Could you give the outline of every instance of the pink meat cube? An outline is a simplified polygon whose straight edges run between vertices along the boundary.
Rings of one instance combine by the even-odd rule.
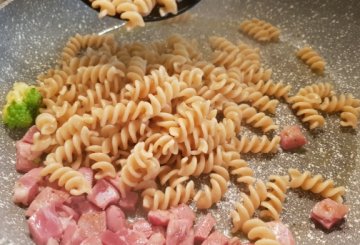
[[[296,125],[292,126],[288,126],[283,129],[280,133],[281,140],[280,142],[280,146],[285,150],[289,150],[296,149],[301,147],[307,143],[307,141],[305,137],[301,131],[300,127]]]
[[[118,206],[112,205],[106,209],[106,221],[108,230],[113,231],[111,232],[116,232],[122,229],[126,229],[127,224],[125,215],[121,209]]]
[[[218,231],[214,231],[214,232],[210,234],[210,236],[201,244],[204,245],[227,245],[229,241],[229,239],[225,236],[219,232]]]
[[[94,173],[92,169],[87,167],[82,167],[81,169],[80,167],[78,171],[84,175],[85,179],[89,182],[90,186],[93,186],[94,174]]]
[[[21,140],[22,141],[26,143],[33,144],[33,136],[36,132],[40,132],[39,131],[36,126],[32,126],[25,134]]]
[[[166,241],[166,245],[185,245],[190,244],[192,245],[194,242],[194,232],[192,228],[192,222],[188,219],[170,219],[169,223],[167,227]]]
[[[59,240],[63,232],[63,228],[60,220],[55,211],[55,207],[53,205],[47,206],[42,208],[38,210],[29,218],[28,223],[30,233],[32,237],[36,244],[41,245],[46,245],[50,238],[55,238],[53,239]]]
[[[86,195],[82,195],[80,196],[72,196],[66,201],[66,205],[67,205],[73,209],[77,213],[81,216],[83,214],[89,212],[97,212],[101,210],[96,206],[89,202],[85,196]]]
[[[200,242],[204,241],[209,235],[214,226],[215,226],[216,222],[212,215],[209,212],[207,215],[202,217],[196,225],[195,228],[195,241]]]
[[[119,206],[124,210],[130,211],[134,211],[136,209],[136,205],[138,200],[138,193],[130,191],[126,193],[126,197],[122,197],[119,202]]]
[[[93,237],[86,238],[86,239],[82,241],[80,245],[103,245],[102,243],[102,239],[101,241],[100,237],[96,236],[91,236]]]
[[[147,239],[145,234],[144,233],[132,230],[129,230],[127,235],[125,236],[124,240],[130,245],[147,245],[148,243],[148,239]]]
[[[328,198],[317,203],[312,210],[311,214],[311,218],[321,224],[324,228],[329,229],[330,229],[340,221],[344,219],[345,215],[347,214],[349,210],[347,206],[340,203],[338,203]]]
[[[105,180],[101,179],[95,184],[90,194],[87,196],[88,200],[103,210],[109,205],[118,202],[120,197],[118,192],[115,187]]]
[[[179,206],[171,208],[170,211],[173,216],[178,219],[187,219],[193,223],[196,217],[195,213],[193,211],[188,205],[184,204],[180,204]]]
[[[77,213],[71,208],[70,207],[63,204],[59,205],[58,204],[55,208],[57,214],[61,221],[63,225],[64,230],[66,229],[69,224],[72,220],[76,220],[75,221],[79,219],[79,214]]]
[[[42,152],[35,152],[31,151],[31,144],[23,142],[24,141],[18,141],[16,144],[16,170],[23,173],[27,172],[34,168],[38,167],[38,165],[34,160],[41,156]]]
[[[34,199],[39,192],[42,179],[40,175],[40,172],[42,168],[34,168],[19,178],[19,179],[15,184],[14,190],[13,201],[15,203],[26,205],[26,206],[30,204]]]
[[[106,229],[106,215],[104,211],[100,211],[102,212],[89,212],[82,215],[81,216],[78,221],[78,227],[83,230],[86,236],[86,237],[95,236],[100,236]]]
[[[82,232],[80,232],[80,230],[77,226],[76,222],[73,220],[71,220],[68,225],[66,229],[65,229],[61,240],[60,245],[78,245],[86,238],[84,233]]]
[[[111,232],[113,231],[106,230],[108,231],[103,232],[101,236],[101,238],[102,244],[107,245],[128,245],[128,243],[120,238],[118,234]]]
[[[276,237],[277,241],[279,241],[281,245],[295,245],[295,240],[291,232],[283,223],[276,221],[271,221],[273,222],[268,222],[266,223],[268,227],[272,230]]]
[[[53,189],[49,187],[46,187],[39,193],[30,205],[28,209],[26,210],[25,214],[26,216],[30,216],[39,209],[46,206],[49,206],[50,204],[59,205],[63,204],[67,199],[69,196],[69,194],[65,192]]]
[[[166,240],[165,239],[164,235],[160,233],[155,233],[151,235],[148,241],[148,244],[146,245],[165,245]]]
[[[143,233],[146,237],[147,238],[149,238],[153,233],[152,227],[150,223],[144,219],[140,219],[134,223],[133,226],[133,230],[136,231]]]
[[[158,226],[167,226],[168,223],[170,219],[171,215],[169,211],[165,210],[153,210],[148,212],[148,219],[151,224]]]

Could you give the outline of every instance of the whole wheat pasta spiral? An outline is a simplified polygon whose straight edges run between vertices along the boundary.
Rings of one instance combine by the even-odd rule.
[[[158,160],[154,158],[151,152],[145,150],[145,143],[139,141],[135,146],[131,155],[127,159],[124,165],[121,170],[121,176],[122,180],[126,185],[130,187],[134,187],[142,181],[155,179],[159,172],[160,166]]]
[[[299,58],[311,68],[311,70],[317,73],[321,74],[323,73],[325,68],[325,64],[326,64],[323,58],[315,51],[311,48],[309,47],[305,47],[300,49],[299,49],[296,54],[298,58]]]
[[[309,123],[309,127],[310,129],[314,129],[318,127],[322,127],[324,125],[325,121],[324,117],[321,115],[319,113],[315,108],[321,103],[319,101],[318,103],[316,98],[317,94],[312,93],[305,96],[300,95],[296,95],[292,97],[289,97],[288,101],[291,105],[292,109],[297,110],[296,115],[302,117],[301,121]],[[312,95],[315,95],[315,99],[309,97]]]
[[[237,150],[242,153],[276,153],[279,147],[280,140],[280,136],[275,136],[273,139],[269,140],[266,135],[261,136],[263,137],[253,136],[249,138],[243,135],[239,141],[236,137],[232,139],[232,143]]]
[[[278,41],[279,39],[280,34],[280,30],[276,27],[267,22],[254,18],[252,19],[243,21],[240,25],[240,30],[251,37],[258,41],[264,42],[271,41]]]
[[[41,133],[43,135],[50,135],[54,133],[56,131],[57,127],[57,123],[56,118],[52,115],[48,113],[40,113],[36,118],[35,124],[37,128]]]
[[[98,171],[95,175],[95,179],[101,179],[107,177],[115,178],[117,173],[115,167],[113,166],[111,157],[107,154],[102,152],[95,152],[90,154],[89,155],[89,159],[90,159],[96,162],[91,165],[91,169]]]
[[[274,234],[270,229],[262,220],[255,218],[253,219],[247,220],[243,226],[243,230],[245,234],[247,234],[248,239],[252,241],[252,240],[256,240],[255,245],[280,245],[280,244],[276,239],[275,235]]]
[[[261,92],[257,91],[252,91],[249,93],[248,100],[252,106],[259,109],[262,113],[264,111],[268,111],[271,113],[275,113],[276,108],[279,103],[279,101],[274,99],[272,100],[267,96],[266,95],[264,96]]]
[[[351,94],[345,95],[346,94],[342,94],[338,96],[335,95],[329,98],[329,97],[324,98],[324,99],[321,105],[319,105],[319,109],[328,113],[338,112],[344,109],[345,105],[346,106],[360,107],[360,101],[359,99],[355,99]]]
[[[283,82],[275,83],[271,80],[270,80],[266,82],[262,81],[259,81],[257,84],[253,85],[256,89],[257,90],[264,94],[264,95],[273,96],[278,99],[282,97],[287,98],[288,94],[291,89],[291,86],[289,85],[285,85]]]
[[[240,104],[242,105],[237,105],[237,111],[238,109],[241,113],[245,123],[250,125],[255,128],[261,128],[261,130],[265,133],[269,132],[270,131],[275,130],[279,127],[273,122],[273,119],[261,112],[259,114],[256,110],[256,109],[246,104]]]
[[[204,189],[197,192],[194,197],[194,200],[196,204],[197,208],[202,209],[210,208],[213,204],[217,203],[223,196],[227,190],[228,180],[229,182],[229,176],[228,171],[224,168],[220,166],[215,166],[213,169],[213,173],[210,174],[210,179],[211,187],[207,185],[205,185]]]
[[[257,180],[254,186],[253,184],[248,186],[249,190],[249,195],[241,192],[242,202],[235,202],[235,210],[231,210],[230,215],[232,219],[233,229],[232,227],[232,232],[242,231],[245,222],[251,219],[255,212],[260,206],[261,202],[265,200],[267,195],[267,190],[265,184],[261,180]]]
[[[289,185],[289,176],[277,176],[271,175],[269,178],[269,183],[268,181],[266,185],[267,187],[267,199],[261,202],[261,207],[265,209],[260,211],[260,216],[262,218],[270,218],[275,220],[279,220],[283,205],[286,196],[285,194],[287,189]]]
[[[272,70],[271,69],[267,69],[262,68],[258,69],[250,69],[245,75],[244,73],[244,77],[243,81],[248,84],[249,83],[253,83],[255,84],[259,82],[260,81],[267,81],[271,78],[272,72]]]
[[[340,125],[344,127],[348,127],[357,128],[358,120],[360,113],[360,107],[354,108],[356,107],[350,106],[344,106],[340,115],[341,120]]]
[[[300,89],[298,93],[298,95],[306,96],[309,94],[314,93],[320,96],[320,98],[330,97],[330,96],[334,95],[333,86],[329,83],[315,83],[313,84]]]
[[[62,187],[62,186],[73,195],[80,195],[85,193],[89,193],[91,188],[88,182],[83,175],[79,172],[69,167],[65,167],[60,164],[57,163],[53,163],[48,165],[41,170],[41,176],[45,176],[50,175],[49,180],[50,182],[54,182],[56,180],[58,181],[58,185]]]
[[[175,178],[170,185],[165,188],[165,191],[158,190],[154,188],[145,189],[142,193],[143,201],[143,208],[154,210],[159,209],[164,210],[182,203],[186,203],[191,200],[194,195],[195,191],[194,182],[192,181],[185,183],[188,179],[188,177],[182,177],[178,178]]]
[[[311,176],[311,174],[308,170],[302,173],[296,169],[289,169],[290,181],[289,187],[294,188],[300,188],[304,190],[308,190],[314,193],[321,195],[322,197],[329,198],[337,202],[342,203],[344,199],[341,197],[345,194],[345,190],[344,186],[336,187],[335,188],[333,180],[326,180],[320,175]]]

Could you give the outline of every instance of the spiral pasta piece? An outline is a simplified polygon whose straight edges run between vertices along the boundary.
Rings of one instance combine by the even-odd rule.
[[[160,165],[157,159],[152,156],[154,155],[150,152],[145,150],[145,142],[140,142],[135,145],[133,151],[127,159],[124,165],[121,170],[121,178],[124,183],[125,184],[130,187],[135,187],[139,183],[145,180],[151,180],[155,179],[158,174],[160,169]]]
[[[351,94],[345,95],[346,94],[342,94],[338,96],[333,95],[330,99],[329,97],[324,98],[324,99],[321,105],[319,105],[319,109],[328,113],[338,112],[343,110],[345,106],[360,107],[360,101],[359,99],[355,99]]]
[[[324,125],[325,121],[324,117],[321,115],[319,113],[315,108],[319,105],[321,100],[319,101],[317,98],[318,95],[314,93],[311,93],[305,96],[300,95],[296,95],[292,97],[289,97],[288,101],[291,105],[292,109],[297,110],[296,115],[302,117],[301,121],[309,123],[309,127],[310,129],[314,129],[318,127],[322,127]],[[311,97],[312,95],[316,96],[312,99]]]
[[[266,95],[264,96],[261,92],[257,91],[251,91],[248,97],[248,101],[250,102],[253,107],[258,108],[261,112],[265,111],[269,111],[271,113],[275,113],[276,108],[279,103],[279,101],[274,99],[272,100],[267,96]]]
[[[300,188],[307,191],[307,190],[320,195],[325,198],[329,198],[337,202],[342,203],[344,199],[341,197],[345,194],[345,190],[344,186],[336,187],[335,188],[333,180],[324,180],[323,176],[319,175],[311,176],[311,174],[308,170],[302,173],[296,169],[289,169],[290,181],[289,187],[294,188]]]
[[[256,110],[256,109],[246,104],[242,104],[237,106],[237,111],[238,109],[241,113],[245,123],[251,125],[252,127],[259,128],[265,133],[269,132],[270,131],[278,129],[278,127],[273,121],[273,119],[261,112],[259,114]]]
[[[210,174],[210,179],[211,187],[207,185],[205,185],[204,189],[197,192],[194,197],[194,200],[198,209],[205,209],[209,208],[214,204],[218,202],[223,196],[227,190],[227,187],[229,179],[229,174],[227,170],[223,167],[219,166],[215,166],[213,169],[213,173]]]
[[[306,96],[312,93],[314,93],[320,96],[321,99],[324,99],[325,97],[329,97],[333,95],[334,95],[333,86],[329,83],[316,83],[311,85],[310,85],[300,89],[298,93],[298,95]]]
[[[289,185],[289,176],[277,176],[271,175],[269,178],[269,183],[268,181],[266,185],[267,187],[267,199],[261,202],[261,207],[264,209],[260,211],[260,216],[263,220],[265,218],[269,218],[275,220],[279,220],[283,205],[286,196],[285,194],[287,189]]]
[[[143,201],[143,207],[147,209],[156,210],[158,209],[165,210],[173,206],[177,206],[177,205],[182,203],[186,203],[191,200],[194,195],[195,191],[194,182],[192,181],[185,183],[188,179],[188,177],[182,177],[178,178],[174,178],[171,184],[165,188],[165,191],[158,190],[154,188],[145,189],[142,193]]]
[[[255,185],[252,184],[248,186],[249,190],[249,195],[245,194],[246,193],[241,193],[242,203],[238,202],[235,203],[235,210],[231,210],[230,215],[232,219],[233,229],[232,227],[232,232],[242,231],[243,229],[244,223],[251,219],[255,212],[260,206],[261,202],[265,200],[267,195],[267,189],[265,185],[261,180],[257,180]]]
[[[257,84],[258,82],[263,81],[267,81],[271,78],[272,72],[272,70],[270,69],[265,69],[262,68],[258,69],[251,69],[247,72],[245,73],[243,81],[248,84],[251,83]]]
[[[56,118],[52,115],[48,113],[41,113],[36,117],[35,124],[37,128],[41,133],[43,135],[50,135],[54,133],[56,131],[57,127],[57,123]]]
[[[40,175],[45,176],[50,175],[49,180],[51,183],[57,180],[60,187],[65,186],[63,187],[73,195],[80,195],[85,193],[89,193],[91,188],[89,184],[83,175],[79,172],[69,167],[65,167],[57,163],[53,163],[46,166],[41,170]]]
[[[271,80],[266,81],[268,82],[260,81],[256,84],[252,85],[258,91],[265,95],[272,96],[273,96],[278,99],[282,97],[287,98],[288,96],[289,91],[291,90],[291,86],[289,85],[285,85],[283,82],[275,83]]]
[[[280,30],[276,27],[267,22],[255,18],[252,19],[243,21],[240,25],[240,30],[251,37],[258,41],[263,42],[274,41],[278,41],[279,39],[280,34]]]
[[[340,125],[344,127],[348,127],[357,128],[358,120],[360,113],[360,107],[355,108],[351,106],[346,106],[342,109],[342,113],[340,115],[341,120]]]
[[[280,245],[280,244],[276,239],[275,235],[274,234],[270,229],[262,220],[255,218],[247,221],[243,226],[243,230],[245,234],[247,234],[248,239],[252,241],[256,239],[255,245]]]
[[[246,136],[242,136],[240,140],[236,138],[232,138],[232,144],[239,152],[244,153],[276,153],[279,147],[280,140],[280,136],[275,136],[273,139],[269,140],[264,134],[262,137],[254,136],[253,135],[250,139]]]
[[[299,49],[296,54],[298,58],[299,58],[310,67],[311,70],[317,73],[321,74],[323,73],[325,68],[325,64],[326,64],[323,58],[315,51],[310,47],[306,47]]]

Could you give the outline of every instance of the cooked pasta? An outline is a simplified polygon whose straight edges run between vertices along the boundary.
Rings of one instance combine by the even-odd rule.
[[[264,95],[273,96],[278,99],[282,97],[285,98],[287,98],[288,94],[291,89],[291,86],[289,85],[285,85],[283,82],[275,83],[271,80],[270,80],[266,82],[262,81],[260,81],[256,84],[253,85],[256,89],[257,90],[264,94]]]
[[[240,30],[251,37],[258,41],[263,42],[274,41],[278,41],[279,39],[280,34],[280,30],[276,27],[269,23],[255,18],[252,19],[243,21],[240,25]]]
[[[232,232],[242,231],[244,223],[251,219],[255,212],[260,206],[261,202],[265,200],[267,196],[267,190],[265,184],[259,179],[255,184],[249,185],[249,195],[245,194],[246,193],[241,193],[242,202],[235,202],[235,210],[231,210],[230,214],[232,219],[233,229],[232,227]]]
[[[262,220],[256,218],[252,219],[251,219],[244,223],[243,228],[244,233],[247,234],[248,239],[251,240],[256,240],[255,245],[280,245],[280,244],[276,239],[275,235],[274,234],[266,224]]]
[[[356,107],[350,106],[344,106],[340,115],[341,120],[340,125],[344,127],[348,127],[357,128],[358,120],[360,113],[360,107],[354,108]]]
[[[317,73],[321,74],[323,73],[325,68],[325,64],[326,64],[323,58],[315,51],[310,47],[305,47],[300,49],[299,49],[296,54],[301,60],[309,66],[311,70]]]
[[[338,96],[335,95],[329,98],[329,97],[324,98],[324,99],[321,105],[319,105],[319,109],[328,113],[338,112],[343,110],[345,106],[360,107],[360,101],[359,99],[355,99],[351,94],[345,95],[346,94],[342,94]]]
[[[232,144],[234,145],[235,149],[242,153],[276,153],[279,147],[280,140],[280,136],[275,136],[273,139],[269,140],[266,135],[261,136],[263,137],[253,136],[250,138],[246,136],[242,136],[240,140],[236,138],[232,138]]]
[[[314,84],[307,86],[304,87],[299,90],[298,95],[306,96],[309,94],[314,93],[320,96],[320,98],[330,97],[330,96],[334,95],[333,86],[329,83],[314,83]]]
[[[344,186],[336,187],[335,188],[333,180],[324,180],[323,176],[319,175],[312,176],[310,172],[306,171],[302,173],[296,169],[289,169],[290,181],[289,186],[292,188],[300,188],[304,190],[308,190],[314,193],[321,195],[322,197],[329,198],[337,202],[342,203],[344,199],[341,197],[345,194],[345,190]]]
[[[62,186],[73,195],[80,195],[85,193],[89,193],[91,189],[90,185],[85,178],[81,173],[69,167],[65,167],[57,163],[53,163],[48,165],[41,170],[41,176],[45,176],[50,175],[49,180],[51,183],[57,180],[58,185],[62,187]]]
[[[283,205],[286,196],[285,194],[287,189],[289,185],[289,176],[275,176],[271,175],[273,176],[269,176],[269,183],[268,181],[266,185],[267,187],[267,198],[263,201],[261,203],[261,207],[265,209],[260,212],[260,217],[264,219],[265,218],[276,220],[279,220]]]

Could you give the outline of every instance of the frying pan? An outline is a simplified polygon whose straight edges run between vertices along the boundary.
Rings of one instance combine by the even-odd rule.
[[[291,84],[294,92],[303,86],[316,82],[332,82],[337,92],[352,93],[355,97],[360,98],[360,54],[360,0],[301,0],[278,1],[274,0],[229,0],[225,1],[203,0],[191,10],[195,17],[189,24],[178,25],[161,23],[147,23],[145,28],[135,30],[128,33],[122,28],[123,22],[112,18],[98,19],[95,12],[85,6],[81,1],[67,0],[14,0],[0,8],[0,104],[4,104],[5,96],[14,81],[25,81],[34,84],[36,75],[54,65],[59,54],[67,39],[76,33],[86,34],[112,32],[121,42],[138,40],[145,42],[164,38],[173,33],[180,33],[186,37],[198,39],[203,53],[209,53],[209,48],[206,44],[207,38],[212,35],[224,36],[235,42],[241,40],[260,49],[263,65],[273,69],[273,79]],[[338,228],[326,233],[309,220],[309,212],[319,197],[299,191],[290,191],[284,205],[282,219],[292,230],[298,244],[360,244],[360,155],[359,151],[360,139],[358,131],[340,128],[338,115],[326,116],[326,124],[323,129],[311,133],[294,115],[286,104],[282,103],[277,110],[275,120],[282,127],[291,124],[298,124],[302,126],[309,141],[303,150],[290,153],[281,152],[273,156],[244,155],[254,169],[256,176],[265,180],[269,174],[286,174],[288,168],[292,167],[319,173],[328,178],[333,178],[337,184],[346,186],[347,190],[345,203],[349,205],[351,210],[346,221]],[[0,216],[2,221],[0,227],[0,244],[31,244],[26,225],[24,210],[14,205],[11,200],[13,185],[18,176],[15,170],[15,142],[24,132],[20,131],[14,132],[0,125],[0,198]],[[255,17],[268,21],[282,30],[280,43],[260,44],[239,33],[238,28],[240,21]],[[239,199],[239,187],[232,184],[224,199],[210,210],[218,221],[217,228],[228,234],[231,227],[229,213],[235,201]],[[301,62],[295,57],[294,52],[303,45],[312,45],[327,61],[325,76],[315,75]]]

